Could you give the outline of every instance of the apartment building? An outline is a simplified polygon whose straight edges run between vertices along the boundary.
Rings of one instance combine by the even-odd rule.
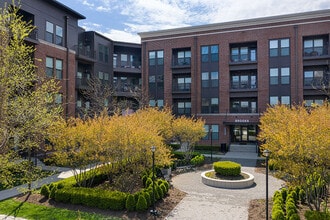
[[[24,20],[28,21],[36,27],[34,31],[26,40],[26,42],[35,46],[36,50],[33,56],[42,62],[36,63],[39,73],[58,80],[61,87],[60,92],[56,98],[56,102],[63,105],[64,113],[65,117],[78,116],[86,113],[90,109],[98,105],[108,106],[111,101],[109,99],[114,98],[132,103],[130,107],[137,108],[136,99],[132,98],[131,91],[131,87],[137,89],[141,89],[141,45],[139,44],[116,42],[109,39],[94,31],[86,31],[78,25],[78,21],[86,18],[86,17],[66,6],[54,0],[25,0],[20,2],[20,12]],[[90,94],[94,92],[91,81],[95,79],[99,81],[102,89],[106,86],[111,88],[111,98],[104,99],[101,104],[98,99],[98,103],[90,96],[85,94]],[[0,7],[8,6],[12,4],[12,0],[0,0]],[[119,81],[123,84],[120,86],[116,86]],[[122,88],[128,88],[125,92]]]
[[[171,106],[175,114],[202,117],[206,122],[206,129],[209,133],[200,144],[217,146],[226,145],[238,145],[243,151],[245,146],[257,143],[256,137],[260,115],[265,111],[268,105],[301,103],[306,100],[307,106],[314,102],[321,103],[330,95],[318,89],[329,79],[330,48],[329,44],[330,24],[330,10],[316,11],[213,24],[140,33],[142,45],[142,81],[150,99],[150,105],[161,107],[165,105]]]

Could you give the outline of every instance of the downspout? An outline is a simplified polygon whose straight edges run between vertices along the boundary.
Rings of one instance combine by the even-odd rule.
[[[68,31],[68,23],[69,17],[67,16],[65,16],[65,39],[66,57],[66,74],[65,85],[66,89],[65,96],[66,103],[65,104],[65,117],[67,118],[69,117],[68,113],[69,113],[69,78],[69,53],[68,36],[69,36]]]
[[[299,91],[298,88],[299,85],[298,80],[299,80],[298,73],[298,27],[296,24],[294,27],[294,32],[295,48],[294,53],[295,59],[295,84],[296,82],[295,91],[295,98],[297,104],[299,99],[298,92]],[[292,104],[292,99],[291,102]]]

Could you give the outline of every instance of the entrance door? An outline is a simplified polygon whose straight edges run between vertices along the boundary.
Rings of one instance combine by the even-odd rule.
[[[240,143],[255,142],[256,140],[256,126],[254,125],[233,125],[235,126],[231,126],[231,142],[236,143]]]

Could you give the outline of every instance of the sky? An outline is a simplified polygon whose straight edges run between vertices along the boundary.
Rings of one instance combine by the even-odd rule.
[[[330,0],[57,0],[87,18],[79,21],[79,25],[89,31],[95,31],[115,41],[120,41],[134,43],[140,43],[140,38],[138,33],[160,30],[224,22],[286,14],[326,9],[330,9]]]

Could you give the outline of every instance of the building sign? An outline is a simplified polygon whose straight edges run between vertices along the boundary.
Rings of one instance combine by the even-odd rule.
[[[249,123],[249,120],[247,119],[235,119],[235,122],[238,123]]]

